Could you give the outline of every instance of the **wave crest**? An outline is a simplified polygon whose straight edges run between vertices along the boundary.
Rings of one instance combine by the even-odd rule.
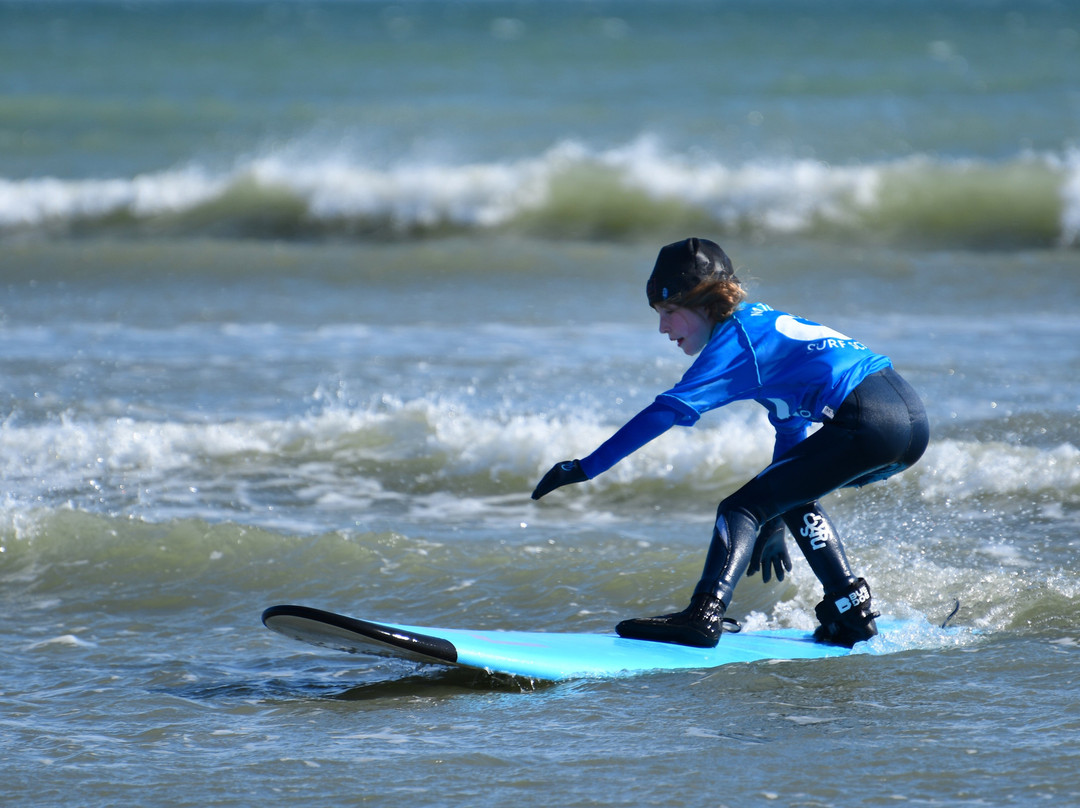
[[[488,230],[516,231],[554,238],[611,239],[689,228],[764,236],[850,237],[977,247],[1080,245],[1080,152],[1051,155],[1024,154],[1002,162],[947,160],[923,156],[881,163],[838,166],[812,160],[765,160],[732,165],[708,156],[666,153],[652,138],[642,138],[624,147],[597,152],[575,142],[560,143],[540,155],[513,160],[469,163],[406,161],[373,166],[349,154],[305,159],[296,147],[244,160],[220,173],[198,165],[127,178],[67,180],[52,178],[0,180],[0,233],[40,231],[83,234],[103,231],[197,236],[393,238]]]

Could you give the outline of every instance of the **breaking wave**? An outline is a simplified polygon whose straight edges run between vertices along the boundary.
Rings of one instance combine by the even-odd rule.
[[[299,417],[209,423],[173,421],[153,424],[127,418],[89,419],[64,417],[43,423],[21,425],[11,421],[0,433],[1,470],[8,482],[8,528],[18,533],[17,515],[37,505],[151,519],[199,517],[215,521],[236,521],[304,533],[348,527],[362,513],[366,523],[394,524],[428,515],[441,521],[527,520],[533,507],[527,495],[555,455],[571,446],[596,446],[614,427],[593,418],[567,419],[525,414],[471,413],[435,399],[406,402],[387,400],[366,409],[333,408]],[[567,492],[557,501],[580,516],[603,522],[605,513],[651,507],[658,497],[675,507],[708,511],[720,491],[733,490],[768,462],[772,435],[764,417],[749,409],[689,434],[681,430],[653,443],[589,484]],[[1080,494],[1080,450],[1071,442],[1038,446],[946,438],[934,444],[916,468],[887,482],[882,495],[897,486],[928,503],[984,503],[1018,497],[1071,508]]]
[[[732,165],[714,158],[665,152],[653,139],[642,138],[624,147],[597,152],[575,142],[563,142],[536,156],[514,160],[468,163],[409,161],[375,165],[353,155],[312,156],[295,147],[241,160],[219,172],[196,163],[133,177],[95,179],[29,178],[0,180],[0,233],[114,234],[264,238],[359,238],[388,239],[480,231],[508,231],[553,238],[616,239],[662,231],[700,228],[723,234],[860,238],[931,245],[995,248],[1080,245],[1080,152],[1020,155],[1000,162],[913,157],[874,164],[831,165],[813,160],[769,160]]]

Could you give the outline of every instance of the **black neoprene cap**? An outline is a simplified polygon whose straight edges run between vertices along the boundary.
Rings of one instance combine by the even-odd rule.
[[[647,296],[650,306],[654,306],[666,300],[689,291],[706,279],[736,278],[731,260],[716,243],[706,239],[690,238],[664,246],[660,251],[646,287]]]

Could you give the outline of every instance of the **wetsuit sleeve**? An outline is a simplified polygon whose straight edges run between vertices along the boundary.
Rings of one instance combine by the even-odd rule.
[[[671,428],[683,416],[677,410],[661,402],[655,401],[629,421],[612,436],[591,454],[580,461],[583,471],[591,479],[609,469],[621,460]]]

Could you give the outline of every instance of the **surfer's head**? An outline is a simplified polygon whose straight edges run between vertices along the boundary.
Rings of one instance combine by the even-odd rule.
[[[727,319],[745,298],[745,292],[735,274],[731,260],[717,243],[705,239],[689,238],[663,247],[659,253],[646,287],[649,305],[655,308],[659,306],[688,308],[702,311],[712,322],[717,323]]]

